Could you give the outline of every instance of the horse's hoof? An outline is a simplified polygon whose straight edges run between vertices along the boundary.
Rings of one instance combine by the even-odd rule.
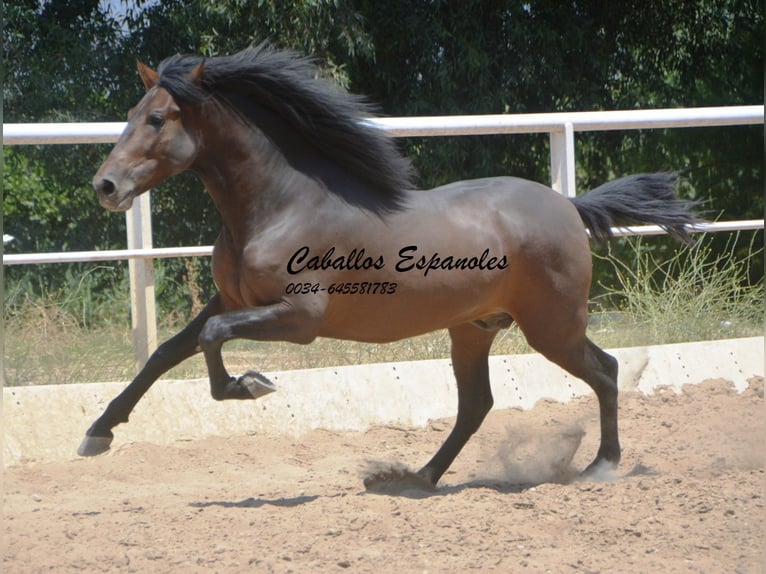
[[[225,390],[224,398],[243,399],[249,399],[253,400],[276,391],[276,386],[267,378],[262,374],[255,371],[248,371],[237,379],[230,382],[227,386]]]
[[[594,480],[600,482],[610,482],[616,479],[616,472],[619,463],[615,461],[610,461],[604,458],[596,458],[580,475],[580,480]]]
[[[109,450],[113,437],[91,436],[86,435],[79,447],[77,452],[79,456],[95,456],[103,453]]]
[[[391,467],[378,470],[365,477],[363,481],[366,490],[371,493],[418,497],[426,496],[436,491],[435,485],[422,475],[400,466],[396,465],[392,465]]]

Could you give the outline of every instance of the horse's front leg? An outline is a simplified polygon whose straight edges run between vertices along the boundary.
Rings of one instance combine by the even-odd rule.
[[[204,354],[208,370],[212,397],[217,400],[234,399],[255,399],[276,390],[272,383],[263,375],[254,371],[250,371],[239,377],[231,377],[224,365],[221,353],[223,344],[233,339],[244,339],[268,341],[287,341],[299,343],[309,343],[317,336],[314,327],[315,323],[309,315],[285,303],[245,309],[220,314],[207,321],[199,337],[199,344]]]
[[[200,333],[208,320],[222,311],[220,295],[216,295],[197,316],[180,332],[160,346],[150,357],[147,362],[134,379],[107,407],[103,413],[86,432],[86,435],[78,450],[80,456],[92,456],[109,450],[113,437],[112,429],[120,423],[127,422],[130,413],[141,398],[157,379],[173,367],[200,351],[198,340]]]

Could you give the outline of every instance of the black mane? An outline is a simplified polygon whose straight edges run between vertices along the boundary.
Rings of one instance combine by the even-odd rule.
[[[328,81],[318,78],[314,62],[291,51],[276,51],[262,44],[229,56],[205,58],[195,56],[177,55],[164,60],[159,67],[159,84],[181,102],[198,106],[213,98],[233,106],[226,94],[237,95],[269,109],[283,119],[304,138],[327,156],[381,193],[390,201],[397,202],[404,190],[413,189],[414,171],[409,160],[399,153],[393,140],[382,131],[360,120],[376,115],[375,110],[364,98],[340,90]],[[190,81],[189,73],[204,61],[204,70],[201,87]]]

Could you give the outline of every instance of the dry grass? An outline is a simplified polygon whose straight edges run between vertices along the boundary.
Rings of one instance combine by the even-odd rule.
[[[5,383],[9,386],[117,381],[129,381],[135,375],[129,327],[111,326],[86,330],[50,309],[50,315],[26,312],[23,320],[16,318],[5,323]],[[276,371],[371,363],[444,358],[449,358],[450,342],[446,330],[389,344],[367,344],[319,338],[310,345],[297,345],[281,342],[233,341],[224,346],[224,361],[233,374],[247,370]],[[197,355],[168,372],[164,378],[171,379],[204,378],[206,373],[203,357]],[[497,355],[524,352],[529,348],[515,328],[500,334],[493,350]],[[171,335],[171,330],[163,329],[161,340]]]

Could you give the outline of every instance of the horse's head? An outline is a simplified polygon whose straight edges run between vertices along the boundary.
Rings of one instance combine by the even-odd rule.
[[[128,124],[115,146],[92,180],[102,206],[112,211],[124,211],[130,208],[134,198],[168,178],[189,168],[197,154],[198,144],[191,111],[178,104],[167,90],[159,86],[157,72],[139,62],[138,71],[148,92],[128,114]],[[192,81],[200,83],[204,65],[200,65],[192,71]]]

